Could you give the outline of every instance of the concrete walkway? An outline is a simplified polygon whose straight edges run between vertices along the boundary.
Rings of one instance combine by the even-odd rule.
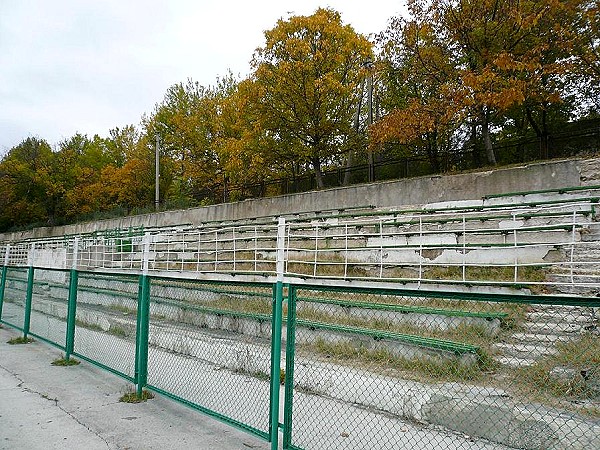
[[[60,351],[42,343],[35,343],[27,345],[10,345],[5,342],[21,334],[4,326],[0,331],[0,450],[77,449],[93,450],[100,449],[216,449],[269,449],[269,444],[259,439],[160,396],[141,404],[127,404],[119,402],[119,397],[131,386],[124,380],[86,363],[70,367],[56,367],[49,364],[62,356]]]

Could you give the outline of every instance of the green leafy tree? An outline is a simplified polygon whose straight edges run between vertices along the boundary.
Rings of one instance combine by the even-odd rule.
[[[259,92],[257,110],[261,127],[277,146],[274,151],[279,153],[275,159],[283,160],[288,164],[294,162],[311,166],[315,174],[318,187],[323,187],[322,167],[345,149],[343,144],[352,133],[353,119],[359,86],[364,75],[361,69],[366,59],[372,58],[372,45],[365,37],[355,32],[351,26],[343,24],[339,13],[331,9],[319,9],[312,16],[294,16],[286,20],[281,19],[273,29],[265,32],[266,44],[255,52],[252,64],[254,70],[253,77]]]
[[[47,142],[41,139],[30,137],[11,149],[0,163],[0,228],[5,229],[36,223],[51,224],[51,216],[54,211],[54,204],[48,200],[58,188],[51,178],[52,152]]]

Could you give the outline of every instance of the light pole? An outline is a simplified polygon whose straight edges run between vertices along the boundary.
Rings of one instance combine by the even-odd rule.
[[[159,200],[160,190],[159,186],[160,170],[160,138],[158,132],[156,133],[155,154],[155,211],[158,212],[159,210]]]
[[[374,65],[372,60],[369,58],[364,62],[363,67],[368,70],[367,85],[367,128],[373,124],[373,69]],[[375,181],[375,177],[374,158],[372,149],[369,146],[368,155],[368,181],[371,182]]]

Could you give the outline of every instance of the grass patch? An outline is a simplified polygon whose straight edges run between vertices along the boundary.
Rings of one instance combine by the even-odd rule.
[[[246,370],[242,368],[238,368],[233,372],[240,374],[247,375],[262,381],[270,381],[271,378],[269,374],[262,371],[252,371]],[[280,368],[279,381],[282,386],[285,382],[285,370]]]
[[[128,334],[127,330],[119,326],[111,325],[107,333],[117,337],[126,337],[129,335]]]
[[[34,339],[33,339],[29,337],[25,337],[21,336],[22,337],[18,337],[10,339],[10,340],[6,342],[11,345],[28,344],[34,342]]]
[[[150,399],[154,398],[154,394],[147,390],[143,388],[140,398],[137,394],[133,389],[130,389],[119,398],[119,401],[125,403],[139,403],[144,402]]]
[[[543,267],[533,266],[527,266],[519,267],[517,271],[517,279],[515,282],[514,267],[480,266],[467,266],[465,269],[465,278],[466,282],[473,281],[484,281],[513,283],[542,282],[546,280],[547,271]],[[461,281],[463,278],[463,270],[462,266],[437,266],[424,269],[424,277],[430,279],[438,280]]]
[[[99,325],[86,322],[76,319],[76,326],[85,328],[89,330],[101,332],[109,334],[118,337],[125,337],[129,336],[128,331],[124,328],[117,325],[110,325],[109,329],[107,330],[104,329]]]
[[[76,322],[76,326],[85,328],[89,330],[101,332],[105,332],[105,330],[100,326],[99,325],[90,323],[77,319]]]
[[[310,307],[303,307],[298,313],[298,318],[315,322],[363,328],[371,330],[378,330],[408,335],[419,336],[469,344],[478,346],[487,354],[493,354],[492,345],[500,340],[506,332],[501,329],[488,328],[482,324],[475,324],[467,322],[456,322],[459,324],[445,328],[434,328],[434,320],[432,316],[432,328],[422,324],[396,322],[392,320],[383,318],[373,318],[331,313],[314,309]]]
[[[506,313],[506,317],[500,319],[502,329],[509,330],[517,328],[525,320],[528,309],[527,305],[515,303],[502,303],[487,301],[461,300],[449,298],[413,297],[401,295],[388,295],[347,293],[334,291],[315,291],[301,290],[298,295],[299,314],[305,314],[301,310],[309,310],[310,306],[303,307],[302,298],[315,299],[318,306],[318,299],[330,300],[342,303],[338,307],[343,307],[343,302],[364,303],[366,307],[373,305],[385,304],[397,306],[418,307],[470,313]],[[333,306],[329,312],[323,307],[312,307],[330,316],[340,317],[339,312],[334,312]],[[382,315],[379,311],[372,314]],[[432,320],[436,315],[431,315]],[[400,314],[399,312],[389,314]]]
[[[122,313],[124,315],[128,315],[137,313],[136,312],[136,310],[123,305],[117,304],[115,305],[110,305],[109,308],[110,309],[114,311]]]
[[[600,340],[596,335],[588,334],[575,341],[556,344],[557,354],[540,359],[530,366],[516,370],[515,380],[518,385],[529,391],[537,398],[555,400],[585,400],[598,398],[598,392],[591,388],[590,381],[600,385]],[[594,409],[598,412],[598,408]]]
[[[51,365],[56,366],[64,367],[69,366],[79,365],[80,361],[77,360],[72,358],[67,359],[64,357],[57,359],[52,362]]]
[[[346,342],[331,343],[319,338],[314,343],[302,345],[302,349],[310,352],[319,354],[341,365],[352,365],[368,370],[375,367],[391,375],[421,381],[425,380],[432,381],[474,381],[480,379],[482,375],[496,368],[497,363],[484,352],[478,355],[478,361],[474,364],[464,364],[457,360],[438,358],[418,358],[410,359],[395,355],[388,350],[382,349],[372,350]]]
[[[287,272],[303,275],[313,276],[330,276],[339,277],[362,278],[369,277],[369,272],[367,268],[373,264],[348,260],[347,262],[341,255],[330,253],[328,254],[320,254],[317,261],[316,274],[315,271],[315,263],[314,258],[301,256],[293,258],[287,265]]]
[[[217,300],[210,301],[209,305],[211,308],[224,309],[235,312],[243,312],[259,314],[265,314],[270,315],[272,311],[271,300],[267,298],[238,298],[226,295],[223,295]]]

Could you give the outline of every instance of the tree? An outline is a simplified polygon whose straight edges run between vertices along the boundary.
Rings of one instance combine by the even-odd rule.
[[[256,83],[249,79],[245,79],[238,83],[229,90],[227,95],[220,97],[216,120],[216,148],[224,175],[233,188],[248,186],[255,186],[253,192],[238,191],[234,193],[234,198],[242,198],[248,195],[264,195],[264,181],[278,172],[269,157],[273,155],[274,144],[260,126],[257,116],[258,92]]]
[[[391,20],[387,30],[378,37],[381,58],[377,68],[385,88],[383,95],[383,108],[387,113],[383,119],[370,128],[371,146],[392,142],[397,142],[403,146],[402,156],[408,156],[407,150],[412,147],[414,153],[420,154],[422,149],[427,156],[432,167],[437,172],[440,168],[440,153],[448,148],[453,135],[459,126],[462,119],[462,98],[456,98],[456,85],[458,78],[458,64],[455,53],[449,45],[447,36],[432,26],[430,18],[424,12],[412,9],[414,16],[409,20],[395,17]]]
[[[48,224],[55,205],[49,199],[57,188],[51,177],[51,168],[53,155],[50,147],[46,141],[33,137],[24,140],[18,145],[12,148],[0,163],[0,226],[4,229],[39,222]]]
[[[496,160],[491,137],[494,126],[503,127],[509,119],[506,115],[517,107],[524,107],[528,123],[536,130],[542,144],[542,156],[547,156],[548,116],[550,109],[565,102],[570,95],[566,86],[569,53],[564,50],[576,43],[573,38],[568,44],[564,42],[570,31],[577,28],[575,11],[585,2],[581,0],[532,0],[516,2],[505,0],[410,0],[408,4],[411,16],[407,22],[395,21],[400,30],[387,30],[388,42],[392,40],[394,32],[402,38],[400,48],[409,55],[402,62],[407,65],[403,73],[429,74],[427,86],[433,87],[432,95],[412,94],[397,106],[400,111],[407,105],[420,105],[443,118],[456,117],[456,111],[470,124],[470,141],[475,143],[477,127],[481,130],[488,163],[495,164]]]
[[[130,125],[122,128],[116,128],[109,131],[109,137],[103,139],[96,134],[91,140],[78,134],[60,143],[53,168],[55,178],[61,180],[62,194],[58,200],[64,215],[68,221],[97,212],[107,211],[117,208],[131,209],[138,206],[141,199],[147,200],[147,195],[138,198],[128,197],[124,194],[132,188],[126,181],[124,166],[145,157],[138,154],[141,140],[139,134],[134,126]],[[149,183],[146,174],[139,172],[136,178],[139,183]],[[151,184],[146,190],[152,191],[153,187]],[[153,161],[149,161],[144,166],[150,166]]]
[[[187,201],[219,201],[223,199],[223,190],[225,182],[225,174],[218,150],[222,105],[225,99],[236,90],[237,80],[230,74],[217,80],[216,85],[205,87],[192,80],[174,85],[168,89],[162,102],[157,106],[153,115],[143,121],[149,143],[153,143],[156,135],[160,137],[162,156],[161,178],[163,183],[168,176],[169,181],[161,191],[167,192],[170,200],[179,203]]]
[[[286,20],[280,19],[274,29],[265,32],[266,44],[256,51],[252,63],[254,71],[253,78],[259,90],[257,110],[261,126],[274,142],[278,142],[287,152],[278,156],[288,163],[293,162],[310,165],[314,171],[318,187],[323,188],[322,167],[344,148],[343,144],[352,131],[353,118],[358,91],[363,74],[361,69],[364,61],[372,57],[371,44],[365,37],[355,32],[352,27],[343,24],[339,13],[331,9],[318,8],[312,16],[294,16]]]

